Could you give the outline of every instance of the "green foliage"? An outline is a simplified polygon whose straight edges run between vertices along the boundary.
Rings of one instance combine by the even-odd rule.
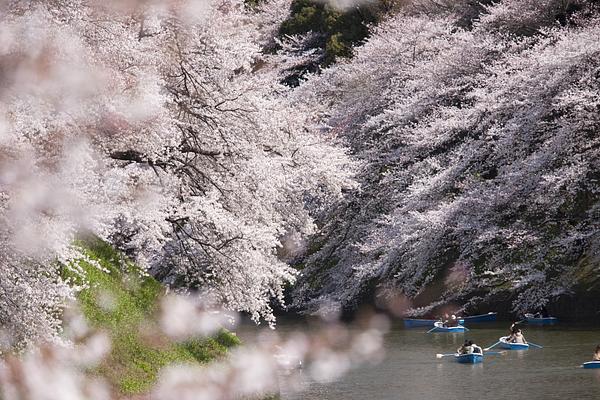
[[[258,6],[263,0],[244,0],[246,7],[253,8]]]
[[[156,317],[164,289],[160,283],[142,271],[107,244],[97,240],[79,243],[90,258],[100,264],[107,272],[102,271],[85,261],[79,261],[79,266],[83,269],[90,286],[77,294],[80,308],[92,327],[107,331],[112,341],[111,353],[96,372],[110,382],[120,393],[128,395],[146,392],[155,381],[161,368],[173,363],[205,363],[223,356],[229,348],[240,344],[239,338],[224,330],[213,338],[191,340],[184,343],[174,343],[163,335],[158,334]],[[65,268],[63,273],[72,279],[74,284],[83,284],[82,279]]]
[[[336,33],[329,38],[326,44],[326,53],[331,55],[347,57],[350,57],[352,53],[351,47],[346,44],[341,33]]]
[[[279,32],[280,36],[302,34],[312,31],[320,35],[321,39],[318,44],[325,53],[320,65],[327,66],[334,62],[337,57],[350,57],[352,53],[352,47],[361,43],[369,34],[368,24],[377,22],[378,18],[377,13],[370,8],[363,7],[351,9],[343,12],[334,9],[324,3],[316,2],[309,0],[295,0],[292,5],[290,17],[282,23]]]
[[[222,346],[226,347],[227,348],[235,347],[241,345],[241,341],[237,336],[232,334],[228,331],[223,329],[220,332],[215,338],[216,342]]]

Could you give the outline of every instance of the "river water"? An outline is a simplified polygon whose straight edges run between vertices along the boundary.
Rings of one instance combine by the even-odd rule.
[[[559,325],[547,327],[524,326],[524,333],[528,341],[543,345],[543,349],[532,349],[525,351],[509,351],[503,355],[487,355],[483,363],[474,365],[456,363],[451,357],[436,359],[436,353],[452,353],[467,338],[484,347],[489,346],[506,334],[510,322],[471,324],[470,331],[464,334],[427,334],[425,329],[405,329],[400,321],[393,325],[384,342],[385,358],[380,364],[357,367],[336,381],[328,383],[317,383],[305,372],[298,373],[303,391],[299,392],[281,386],[281,398],[286,400],[429,400],[440,398],[468,400],[473,399],[600,399],[600,370],[585,370],[579,367],[582,362],[589,361],[596,345],[600,343],[600,327]],[[278,328],[282,334],[302,327],[298,323],[283,323]]]

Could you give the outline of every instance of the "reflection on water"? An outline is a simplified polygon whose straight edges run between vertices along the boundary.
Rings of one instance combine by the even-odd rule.
[[[298,373],[296,384],[305,389],[299,393],[286,386],[281,388],[283,400],[396,400],[429,400],[441,397],[452,399],[522,399],[575,398],[579,400],[600,398],[600,371],[580,369],[581,362],[589,361],[595,347],[600,341],[600,328],[585,328],[569,329],[560,325],[552,327],[525,327],[524,334],[528,340],[543,345],[544,349],[531,349],[527,351],[508,351],[505,355],[487,356],[482,364],[472,365],[455,363],[451,357],[436,360],[435,353],[452,353],[467,338],[484,347],[490,345],[506,334],[509,324],[505,323],[473,325],[470,332],[463,334],[426,334],[426,329],[404,329],[399,322],[385,338],[386,359],[380,364],[353,370],[338,381],[326,384],[313,382],[305,373]],[[283,332],[301,329],[302,325],[283,324],[278,329]]]

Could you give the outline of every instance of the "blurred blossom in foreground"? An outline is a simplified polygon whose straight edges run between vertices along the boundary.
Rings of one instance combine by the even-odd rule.
[[[233,329],[237,324],[237,315],[231,312],[227,312],[217,307],[211,302],[202,297],[195,296],[169,295],[163,299],[161,318],[160,322],[162,330],[166,335],[176,340],[182,340],[197,336],[208,336],[216,334],[222,328]]]
[[[0,398],[7,400],[33,399],[40,400],[78,400],[82,399],[107,400],[112,398],[108,386],[94,374],[88,373],[90,369],[99,364],[109,351],[110,345],[108,337],[101,334],[91,336],[85,343],[69,347],[54,345],[43,346],[35,351],[29,352],[18,358],[11,355],[4,357],[0,363]]]
[[[182,399],[201,399],[222,400],[236,398],[255,398],[279,392],[279,388],[285,387],[287,391],[301,391],[300,375],[306,373],[312,379],[319,382],[330,382],[338,379],[350,370],[366,363],[375,363],[381,361],[383,354],[382,347],[384,335],[389,328],[389,322],[386,317],[379,315],[369,315],[350,325],[324,320],[321,326],[300,331],[295,330],[284,335],[277,330],[260,329],[243,346],[232,351],[229,357],[221,362],[204,366],[172,366],[164,370],[153,393],[155,399],[170,399],[175,392]]]
[[[165,369],[154,392],[154,399],[172,399],[175,393],[182,400],[202,399],[211,400],[231,399],[246,396],[266,395],[278,392],[277,375],[277,368],[270,354],[262,349],[251,349],[241,348],[233,351],[228,359],[220,363],[211,364],[205,367],[197,366],[175,366]]]
[[[153,399],[206,400],[254,399],[278,393],[285,387],[286,391],[302,391],[301,376],[305,374],[317,382],[328,382],[338,379],[350,370],[366,363],[379,362],[383,356],[382,347],[384,335],[390,327],[386,317],[375,314],[361,315],[353,324],[323,320],[317,325],[303,324],[303,329],[282,334],[277,330],[253,327],[252,334],[243,345],[234,349],[224,358],[208,364],[173,364],[162,369],[158,380],[150,392]],[[17,357],[8,354],[0,363],[0,398],[7,400],[34,399],[51,400],[108,399],[115,398],[115,389],[98,377],[95,368],[106,361],[111,347],[109,337],[101,332],[94,332],[73,307],[65,317],[65,333],[68,344],[48,344]],[[213,334],[237,321],[233,316],[220,312],[211,301],[204,302],[195,297],[169,295],[163,300],[160,325],[152,325],[158,329],[154,335],[167,335],[177,340]]]

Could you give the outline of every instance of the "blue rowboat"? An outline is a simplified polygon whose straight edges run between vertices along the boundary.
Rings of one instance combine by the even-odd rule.
[[[497,320],[497,312],[488,312],[490,313],[478,315],[458,318],[459,325],[460,324],[475,323],[495,321]],[[433,327],[435,323],[440,320],[432,319],[418,319],[404,318],[404,324],[406,328],[423,327]]]
[[[528,350],[529,348],[529,344],[517,343],[512,343],[507,341],[509,337],[503,337],[499,338],[499,346],[504,349],[511,350]]]
[[[472,353],[470,354],[455,354],[455,359],[458,363],[473,364],[479,363],[483,362],[483,354]]]
[[[406,319],[405,317],[404,321],[403,319],[405,328],[426,327],[434,327],[436,322],[440,322],[440,320],[426,319]],[[460,318],[456,320],[460,324],[464,324],[464,319]]]
[[[429,319],[408,319],[404,318],[404,324],[406,328],[421,327],[433,327],[435,322],[437,322],[437,320]]]
[[[600,369],[600,361],[590,361],[582,364],[582,367],[585,369]]]
[[[434,328],[428,332],[431,333],[462,333],[466,331],[465,327],[460,325],[455,326],[451,327],[447,327],[443,326],[443,322],[438,321],[434,323]]]
[[[463,317],[461,318],[463,319],[465,324],[470,323],[489,322],[498,320],[497,319],[497,313],[495,312],[490,312],[486,314],[485,314]]]
[[[525,318],[526,322],[530,324],[547,325],[555,324],[558,320],[556,317],[549,317],[537,318],[532,314],[525,314]]]

